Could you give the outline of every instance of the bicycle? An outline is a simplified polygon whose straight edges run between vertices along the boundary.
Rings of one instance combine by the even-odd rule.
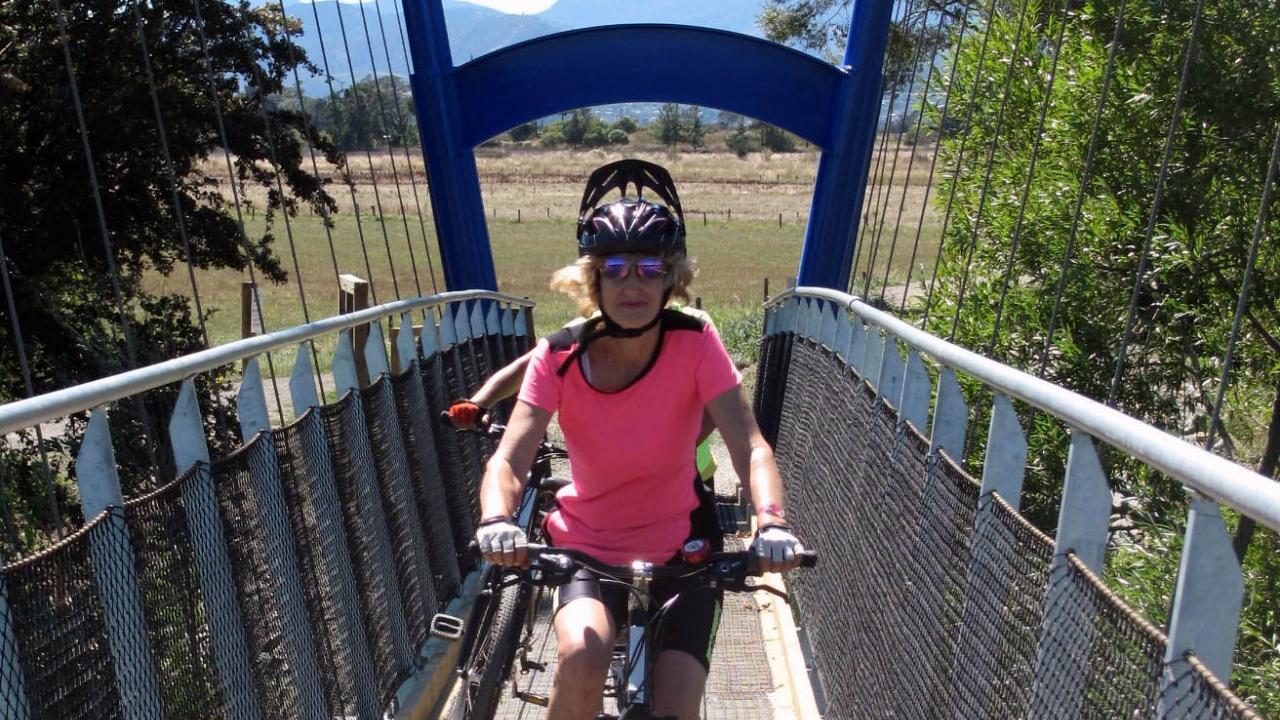
[[[705,581],[705,587],[734,592],[768,591],[789,603],[787,594],[771,586],[747,583],[747,578],[762,576],[756,555],[748,551],[703,554],[706,541],[694,540],[685,546],[686,565],[658,565],[639,561],[628,567],[604,564],[582,551],[530,543],[528,547],[529,566],[522,570],[507,570],[521,588],[554,588],[569,582],[577,571],[584,569],[599,575],[602,580],[626,584],[630,589],[629,625],[625,629],[625,645],[616,644],[606,680],[605,697],[615,699],[619,714],[598,716],[597,720],[661,720],[651,712],[652,678],[656,658],[650,650],[651,639],[657,636],[666,611],[673,606],[678,596],[671,598],[660,608],[652,610],[648,589],[652,581],[674,579]],[[547,698],[516,691],[515,696],[526,702],[545,706]],[[801,554],[801,567],[816,567],[817,553],[809,551]],[[689,546],[701,542],[704,548]]]
[[[500,698],[500,687],[512,669],[524,616],[531,616],[535,609],[532,587],[511,581],[505,575],[504,568],[486,563],[482,568],[481,587],[467,621],[438,615],[434,623],[437,627],[450,626],[453,632],[440,633],[462,642],[456,669],[462,688],[455,711],[460,711],[462,718],[487,720],[495,714]],[[530,539],[541,538],[541,519],[556,491],[568,484],[567,480],[552,476],[552,460],[567,458],[567,451],[543,439],[536,455],[514,520]],[[502,424],[490,423],[473,431],[495,440],[506,430]]]

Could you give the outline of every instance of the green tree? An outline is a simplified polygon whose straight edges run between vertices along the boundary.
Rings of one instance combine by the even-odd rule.
[[[745,117],[738,115],[732,130],[726,137],[725,142],[727,147],[734,152],[740,158],[745,158],[750,151],[752,144],[752,140],[747,121]]]
[[[796,148],[796,141],[794,136],[787,132],[770,124],[758,121],[755,126],[759,133],[761,147],[774,152],[794,152]]]
[[[669,147],[673,147],[684,139],[685,135],[679,106],[674,103],[665,103],[661,107],[654,123],[653,133],[660,142]]]
[[[697,106],[692,106],[686,111],[687,118],[684,124],[685,130],[685,138],[692,148],[699,149],[705,146],[705,128],[702,120],[701,109]]]
[[[332,138],[336,145],[346,152],[382,147],[389,143],[397,147],[417,147],[420,143],[416,119],[416,111],[409,83],[406,78],[380,77],[376,80],[371,75],[348,87],[337,91],[334,97],[305,98],[305,106],[316,129]],[[273,99],[281,109],[297,112],[301,107],[297,100],[296,90],[291,87],[286,95]]]
[[[538,137],[540,130],[537,121],[531,121],[513,128],[509,131],[509,135],[512,140],[516,142],[522,142],[534,139]]]
[[[1104,402],[1110,395],[1122,344],[1127,350],[1116,402],[1123,409],[1195,444],[1205,443],[1235,307],[1259,211],[1260,195],[1280,117],[1280,79],[1273,50],[1280,42],[1280,10],[1239,0],[1207,5],[1174,137],[1173,158],[1137,294],[1135,324],[1127,337],[1124,327],[1143,251],[1195,2],[1180,0],[1158,6],[1128,6],[1092,171],[1073,241],[1072,221],[1116,16],[1113,4],[1090,1],[1063,23],[1061,11],[1030,4],[1021,38],[1016,15],[996,14],[982,62],[979,43],[967,43],[955,59],[957,73],[950,102],[952,117],[973,111],[971,126],[940,128],[940,167],[954,168],[963,148],[929,328],[958,342],[1035,373],[1044,362],[1045,378]],[[1280,216],[1273,203],[1264,233],[1222,423],[1217,429],[1218,451],[1274,477],[1280,444],[1280,253],[1275,252]],[[1280,674],[1271,640],[1280,632],[1271,604],[1280,593],[1274,535],[1267,533],[1246,558],[1246,575],[1252,577],[1239,646],[1237,684],[1266,712],[1280,709],[1280,699],[1260,691]],[[1135,500],[1119,509],[1160,530],[1183,523],[1184,489],[1145,468],[1107,452],[1108,471],[1114,490]],[[1037,417],[1030,423],[1032,458],[1022,508],[1042,527],[1052,527],[1066,454],[1065,429]],[[1023,194],[1039,132],[1039,118],[1058,32],[1065,34],[1029,196]],[[952,188],[946,181],[934,197],[941,215]],[[1240,522],[1239,550],[1249,545],[1249,523]],[[930,103],[924,110],[937,131],[939,108]],[[1046,348],[1049,323],[1057,309],[1052,347]],[[1009,92],[1005,99],[1005,72],[1011,69]],[[1074,240],[1070,263],[1060,262]],[[1054,305],[1060,283],[1064,302]]]
[[[255,7],[210,2],[201,6],[214,84],[235,165],[236,181],[268,188],[269,205],[265,231],[246,240],[229,206],[223,178],[205,175],[200,161],[223,156],[194,9],[191,4],[129,4],[90,0],[64,5],[67,30],[107,228],[101,229],[75,112],[54,4],[22,1],[0,4],[0,175],[0,231],[37,392],[51,391],[120,371],[127,365],[127,338],[134,341],[140,365],[194,350],[204,345],[187,297],[150,295],[140,285],[144,272],[169,273],[189,260],[197,267],[243,269],[251,261],[265,279],[281,283],[287,276],[274,251],[274,224],[280,212],[296,213],[301,202],[335,210],[321,180],[303,169],[304,143],[311,143],[334,161],[341,159],[326,138],[314,133],[301,116],[269,100],[283,91],[294,67],[309,68],[304,52],[291,41],[300,28],[271,5]],[[121,403],[112,418],[126,492],[148,473],[141,433],[130,403]],[[7,306],[0,302],[0,402],[24,395]],[[166,127],[172,167],[165,162],[139,43],[139,18],[148,47]],[[109,266],[116,264],[130,329],[123,328]],[[180,218],[189,240],[189,253],[176,232]],[[277,172],[290,194],[276,193]],[[114,247],[108,259],[103,240],[104,231]],[[157,426],[167,405],[154,406]],[[272,148],[281,165],[269,161]]]
[[[624,115],[617,120],[612,126],[612,129],[616,129],[628,134],[634,133],[638,129],[638,125],[634,119],[628,116]]]

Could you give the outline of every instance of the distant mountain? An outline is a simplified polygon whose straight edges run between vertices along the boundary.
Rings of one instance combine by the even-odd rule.
[[[763,36],[754,21],[764,4],[763,0],[718,0],[708,1],[686,0],[558,0],[547,10],[534,16],[552,25],[568,28],[576,28],[623,23],[673,23],[718,28],[755,36]]]
[[[350,85],[353,72],[356,79],[363,79],[371,75],[376,67],[379,75],[387,75],[387,53],[383,45],[389,50],[391,71],[402,78],[408,76],[407,51],[401,43],[398,29],[403,27],[403,17],[397,18],[398,0],[387,0],[376,5],[372,2],[353,3],[325,0],[314,4],[294,1],[284,3],[287,14],[300,20],[303,26],[303,35],[298,41],[315,65],[323,70],[326,54],[335,89]],[[457,0],[445,0],[444,7],[454,62],[459,64],[507,45],[566,29],[537,16],[511,15]],[[328,90],[323,75],[301,77],[304,94],[314,97],[327,95]],[[366,22],[373,47],[373,61],[365,32]],[[320,33],[323,33],[325,54],[321,52]],[[379,4],[382,11],[381,19],[375,9]]]

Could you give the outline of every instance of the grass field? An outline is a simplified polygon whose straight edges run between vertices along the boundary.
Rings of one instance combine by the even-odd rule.
[[[420,156],[412,156],[417,181],[411,184],[403,154],[397,156],[399,189],[386,153],[353,153],[349,159],[360,215],[353,214],[350,190],[340,184],[330,187],[340,206],[328,233],[319,218],[306,213],[291,219],[288,233],[282,221],[275,222],[276,251],[290,275],[288,283],[264,287],[265,324],[271,331],[337,313],[336,271],[370,279],[378,302],[444,289]],[[700,270],[692,290],[719,320],[750,312],[763,299],[766,278],[772,295],[782,288],[797,269],[818,158],[816,153],[752,155],[743,160],[725,152],[650,156],[668,167],[677,180],[689,225],[689,250]],[[481,154],[478,163],[499,286],[504,292],[531,297],[537,302],[536,323],[540,333],[558,326],[574,315],[571,301],[547,289],[550,273],[575,259],[574,228],[583,179],[598,165],[624,156],[619,152],[528,151]],[[900,285],[905,278],[932,148],[922,148],[908,173],[909,148],[903,150],[888,205],[890,218],[895,218],[905,184],[906,198],[902,233],[889,264],[891,285]],[[196,273],[213,345],[237,339],[240,333],[240,286],[248,274],[222,270]],[[938,229],[926,221],[913,278],[921,278],[936,249]],[[148,290],[191,294],[186,273],[148,277]],[[245,217],[250,233],[263,232],[262,196],[252,189],[245,194],[252,209]],[[882,278],[893,222],[887,223],[875,277]],[[420,218],[415,207],[414,189],[425,212]],[[376,181],[382,212],[378,213],[373,188]],[[300,299],[298,286],[305,288],[306,313]],[[204,170],[216,174],[217,163],[209,162]],[[292,234],[296,266],[287,235]]]

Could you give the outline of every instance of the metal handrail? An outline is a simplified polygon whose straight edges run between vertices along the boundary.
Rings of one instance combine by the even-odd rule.
[[[0,405],[0,436],[60,418],[191,377],[202,372],[390,316],[443,304],[472,300],[490,300],[532,308],[533,302],[527,298],[488,291],[470,290],[449,292],[393,302],[251,338],[241,340],[64,389]]]
[[[1280,483],[1091,399],[965,349],[922,331],[888,313],[875,309],[853,295],[820,287],[798,287],[783,292],[765,302],[767,308],[794,297],[817,298],[844,307],[865,322],[877,327],[944,365],[972,376],[991,388],[1038,408],[1078,430],[1121,450],[1178,480],[1195,491],[1227,505],[1275,530],[1280,530]]]

